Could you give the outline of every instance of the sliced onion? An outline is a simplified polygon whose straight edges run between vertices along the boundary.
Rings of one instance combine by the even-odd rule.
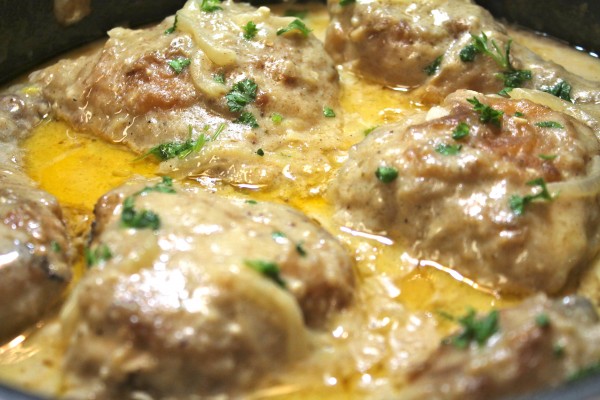
[[[560,193],[560,198],[566,198],[570,199],[575,198],[589,197],[597,195],[600,191],[600,156],[594,156],[591,161],[588,173],[585,177],[572,179],[567,181],[550,183],[547,186],[549,191],[554,194]]]

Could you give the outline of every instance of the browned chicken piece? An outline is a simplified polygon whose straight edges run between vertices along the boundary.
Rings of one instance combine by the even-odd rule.
[[[19,166],[22,156],[17,147],[17,142],[25,137],[33,126],[39,122],[48,111],[48,106],[33,88],[13,87],[0,97],[0,143],[2,150],[0,157],[0,343],[9,340],[37,322],[60,304],[65,290],[71,279],[69,245],[66,229],[63,223],[61,210],[55,198],[48,193],[37,188],[35,183],[28,178]]]
[[[379,233],[406,242],[414,258],[436,261],[493,290],[520,292],[542,291],[555,294],[583,269],[599,249],[600,224],[598,176],[600,172],[600,144],[591,128],[573,117],[525,99],[516,100],[495,96],[486,96],[470,91],[460,91],[446,98],[441,107],[401,124],[385,126],[376,130],[354,148],[332,184],[330,196],[336,207],[336,219],[354,229]],[[547,93],[533,92],[535,96],[559,100]]]
[[[477,316],[468,314],[461,319],[462,330],[445,340],[438,350],[432,354],[424,364],[414,370],[408,381],[410,385],[401,398],[412,399],[486,399],[507,398],[545,388],[554,387],[582,375],[591,368],[597,368],[600,357],[600,328],[597,315],[592,305],[585,298],[573,296],[552,300],[540,296],[530,299],[514,308]]]
[[[489,12],[469,0],[390,1],[385,0],[367,1],[358,0],[343,6],[336,0],[330,0],[329,7],[332,20],[327,32],[326,49],[338,64],[349,62],[353,71],[369,79],[391,87],[418,88],[418,96],[425,102],[433,104],[441,101],[447,95],[459,89],[469,89],[485,93],[496,93],[507,87],[520,87],[552,90],[564,98],[569,97],[578,103],[600,104],[600,83],[588,81],[568,72],[559,65],[543,60],[528,49],[515,43],[510,48],[510,56],[505,56],[510,39],[503,25],[495,21]],[[480,47],[475,49],[473,36],[477,36]],[[489,52],[482,51],[485,46]]]
[[[194,188],[171,184],[166,182],[144,181],[119,188],[101,198],[96,208],[97,223],[90,252],[95,264],[83,279],[65,308],[62,318],[64,332],[71,340],[66,360],[68,394],[76,398],[79,390],[98,399],[130,398],[136,393],[158,398],[192,399],[200,396],[233,394],[258,384],[264,375],[306,355],[310,348],[309,327],[318,329],[324,326],[329,314],[347,305],[353,297],[354,280],[351,260],[340,243],[302,214],[286,206],[229,199]],[[140,219],[150,224],[142,229]]]
[[[326,106],[339,111],[337,71],[321,43],[307,31],[288,27],[294,18],[272,16],[268,8],[225,1],[212,11],[201,10],[197,1],[190,1],[177,14],[177,23],[172,16],[155,27],[143,30],[113,29],[103,49],[99,52],[73,60],[62,61],[33,75],[32,79],[41,84],[57,115],[79,129],[90,131],[113,142],[122,142],[138,153],[145,154],[152,150],[166,160],[161,169],[170,174],[205,176],[236,184],[268,186],[279,180],[295,180],[331,163],[326,154],[337,149],[340,118],[326,118],[323,111]],[[196,143],[185,151],[173,149],[187,141]],[[307,162],[289,164],[289,157],[307,158]]]

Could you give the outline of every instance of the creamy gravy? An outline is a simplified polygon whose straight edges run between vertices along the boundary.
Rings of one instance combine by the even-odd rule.
[[[387,238],[374,236],[342,229],[331,220],[332,211],[325,198],[317,197],[306,199],[302,193],[273,191],[269,193],[216,186],[212,188],[227,196],[239,196],[291,204],[314,218],[346,244],[357,260],[358,287],[355,304],[331,320],[328,332],[315,334],[316,350],[307,359],[274,377],[254,394],[253,398],[361,398],[367,395],[384,395],[390,379],[401,386],[401,377],[409,364],[422,357],[455,326],[439,317],[439,311],[461,315],[468,306],[483,311],[515,304],[520,299],[506,297],[479,288],[472,282],[438,264],[411,259],[404,251],[404,246]],[[56,196],[63,206],[72,235],[83,235],[91,222],[93,206],[102,194],[137,174],[147,176],[155,175],[158,165],[149,159],[136,160],[136,156],[125,148],[73,130],[62,122],[46,121],[38,126],[23,145],[26,155],[26,171],[46,190]],[[0,379],[18,387],[51,395],[61,394],[61,375],[60,360],[64,345],[55,316],[0,348]],[[346,149],[360,141],[368,128],[400,120],[405,116],[424,107],[412,100],[410,93],[390,89],[363,81],[342,68],[340,72]],[[568,69],[590,79],[600,80],[600,61],[553,41],[521,31],[511,30],[515,40],[524,42],[543,56],[565,65]],[[322,40],[328,20],[326,10],[321,5],[297,6],[296,10],[309,10],[306,22]],[[76,243],[82,251],[85,237]],[[84,271],[80,260],[79,275]],[[282,13],[286,7],[276,7]],[[314,176],[315,182],[324,177]]]

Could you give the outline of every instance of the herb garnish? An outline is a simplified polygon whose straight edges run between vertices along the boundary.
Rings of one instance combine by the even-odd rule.
[[[276,33],[278,36],[281,35],[289,33],[298,32],[304,36],[304,37],[308,37],[308,35],[312,30],[306,27],[306,26],[300,19],[296,19],[289,23],[287,27],[278,29]]]
[[[518,111],[514,113],[514,116],[518,118],[523,118],[525,115],[521,112]]]
[[[505,94],[513,88],[519,87],[526,81],[532,79],[532,74],[530,70],[519,70],[513,67],[510,61],[510,51],[513,39],[509,39],[503,52],[493,38],[491,41],[491,47],[486,34],[483,32],[478,36],[471,34],[473,40],[471,44],[461,50],[459,56],[463,62],[473,61],[477,53],[485,54],[492,58],[503,71],[495,75],[503,80],[505,88],[499,93]]]
[[[542,121],[535,124],[536,126],[544,128],[553,128],[564,129],[564,127],[559,123],[555,121]]]
[[[255,116],[250,112],[243,112],[238,119],[235,120],[235,122],[240,124],[247,125],[253,128],[255,128],[259,127],[259,125],[256,120]]]
[[[356,0],[340,0],[339,2],[340,6],[346,6],[352,4],[356,2]]]
[[[156,230],[160,227],[160,219],[157,214],[150,210],[135,210],[134,203],[136,198],[150,192],[154,192],[167,193],[171,194],[176,192],[175,191],[172,186],[172,178],[165,176],[162,181],[151,187],[146,187],[130,196],[126,197],[123,203],[123,209],[121,215],[121,225],[124,227],[140,229],[148,228]]]
[[[375,172],[375,175],[381,182],[385,183],[389,183],[395,180],[398,176],[398,171],[397,169],[393,167],[381,166],[380,168],[379,166]]]
[[[255,205],[259,203],[255,200],[249,199],[250,200],[245,200],[245,203],[253,205]]]
[[[435,151],[445,156],[456,155],[461,151],[462,147],[462,145],[451,144],[447,144],[441,143],[435,147]]]
[[[307,255],[307,253],[303,246],[303,243],[301,242],[299,243],[297,243],[295,248],[296,248],[297,253],[302,257],[306,257]]]
[[[225,82],[225,76],[223,72],[219,72],[221,73],[217,73],[213,74],[213,80],[214,82],[224,84]]]
[[[174,33],[177,27],[178,21],[178,16],[179,15],[175,14],[174,22],[172,26],[164,31],[165,36],[166,35]]]
[[[567,378],[567,381],[571,381],[570,382],[578,380],[600,373],[600,362],[597,362],[582,368],[577,371]]]
[[[375,126],[365,129],[363,132],[364,135],[367,136],[373,131],[380,126],[376,125]]]
[[[504,113],[501,111],[493,109],[493,108],[482,103],[475,97],[466,100],[474,106],[473,108],[479,115],[479,120],[484,123],[491,123],[499,127],[501,126],[501,118]]]
[[[201,5],[201,10],[205,12],[213,12],[218,10],[222,10],[222,8],[220,5],[221,1],[219,0],[202,0]]]
[[[84,250],[84,256],[86,263],[87,267],[92,267],[102,262],[110,260],[112,258],[112,254],[109,248],[106,244],[99,244],[94,250],[86,247]]]
[[[269,278],[282,288],[286,287],[285,281],[281,278],[280,273],[280,269],[278,265],[274,262],[267,261],[261,260],[245,260],[244,264],[249,267]]]
[[[274,124],[280,124],[283,120],[283,116],[277,113],[273,113],[271,116],[271,119]]]
[[[457,318],[451,316],[446,313],[441,313],[444,317],[459,323],[463,328],[461,332],[445,340],[446,343],[450,343],[456,347],[462,349],[466,348],[471,342],[476,342],[479,346],[483,346],[499,329],[499,322],[498,320],[499,314],[497,310],[492,310],[488,315],[477,318],[476,316],[476,312],[473,308],[469,308],[467,312],[463,317]]]
[[[566,101],[572,102],[570,95],[572,87],[568,82],[562,80],[558,80],[554,86],[542,86],[540,89],[545,92],[549,93]]]
[[[553,160],[557,158],[557,155],[553,154],[555,155],[538,154],[538,157],[543,160],[548,161],[549,161]]]
[[[191,138],[193,129],[191,125],[188,126],[189,132],[189,138],[183,142],[165,142],[153,147],[138,159],[142,159],[150,155],[153,155],[162,161],[178,157],[182,159],[194,152],[199,152],[203,147],[207,141],[215,141],[226,126],[222,122],[212,136],[208,136],[207,134],[209,127],[208,125],[204,127],[204,133],[201,133],[195,140]]]
[[[443,59],[443,55],[440,55],[430,64],[423,68],[423,71],[429,76],[431,76],[435,74],[439,71],[440,66]]]
[[[332,118],[336,116],[335,112],[332,108],[325,106],[323,108],[323,115],[328,118]]]
[[[518,196],[520,195],[512,195],[509,200],[509,205],[512,211],[518,216],[523,215],[526,206],[533,201],[538,200],[542,200],[551,201],[553,198],[549,192],[547,188],[546,184],[543,178],[537,178],[526,183],[527,185],[532,186],[537,186],[541,188],[540,192],[534,195]]]
[[[252,79],[247,78],[240,81],[235,84],[230,91],[230,92],[225,95],[229,109],[233,112],[238,112],[242,111],[243,107],[252,102],[256,99],[257,85]]]
[[[250,40],[254,38],[256,35],[258,31],[256,24],[252,21],[250,21],[242,28],[244,32],[243,36],[246,40]]]
[[[549,326],[550,324],[550,319],[547,313],[539,313],[535,318],[535,322],[537,326],[541,328],[545,328]]]
[[[265,154],[263,149],[261,148],[259,148],[256,152],[257,155],[262,157]]]
[[[457,127],[453,130],[452,134],[452,138],[456,140],[459,140],[469,135],[470,129],[469,125],[464,122],[462,122],[457,125]]]
[[[59,253],[63,250],[62,249],[59,243],[54,240],[53,239],[50,243],[50,247],[53,252],[55,253]]]
[[[191,61],[189,58],[182,57],[178,57],[178,58],[168,61],[168,65],[174,70],[176,74],[180,74],[183,70],[185,68],[190,65]]]

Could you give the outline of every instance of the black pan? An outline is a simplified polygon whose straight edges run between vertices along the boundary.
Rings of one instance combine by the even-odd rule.
[[[80,22],[67,26],[59,24],[54,16],[52,0],[0,0],[0,84],[19,76],[43,62],[64,52],[105,36],[107,30],[115,26],[127,26],[134,27],[157,21],[173,13],[183,5],[184,0],[91,0],[92,12]],[[475,0],[487,8],[496,16],[563,40],[588,52],[600,54],[600,0]],[[558,388],[518,398],[518,400],[586,400],[600,399],[600,374],[579,381],[566,384]],[[0,400],[40,400],[41,398],[0,384]],[[253,0],[256,4],[276,1]]]

